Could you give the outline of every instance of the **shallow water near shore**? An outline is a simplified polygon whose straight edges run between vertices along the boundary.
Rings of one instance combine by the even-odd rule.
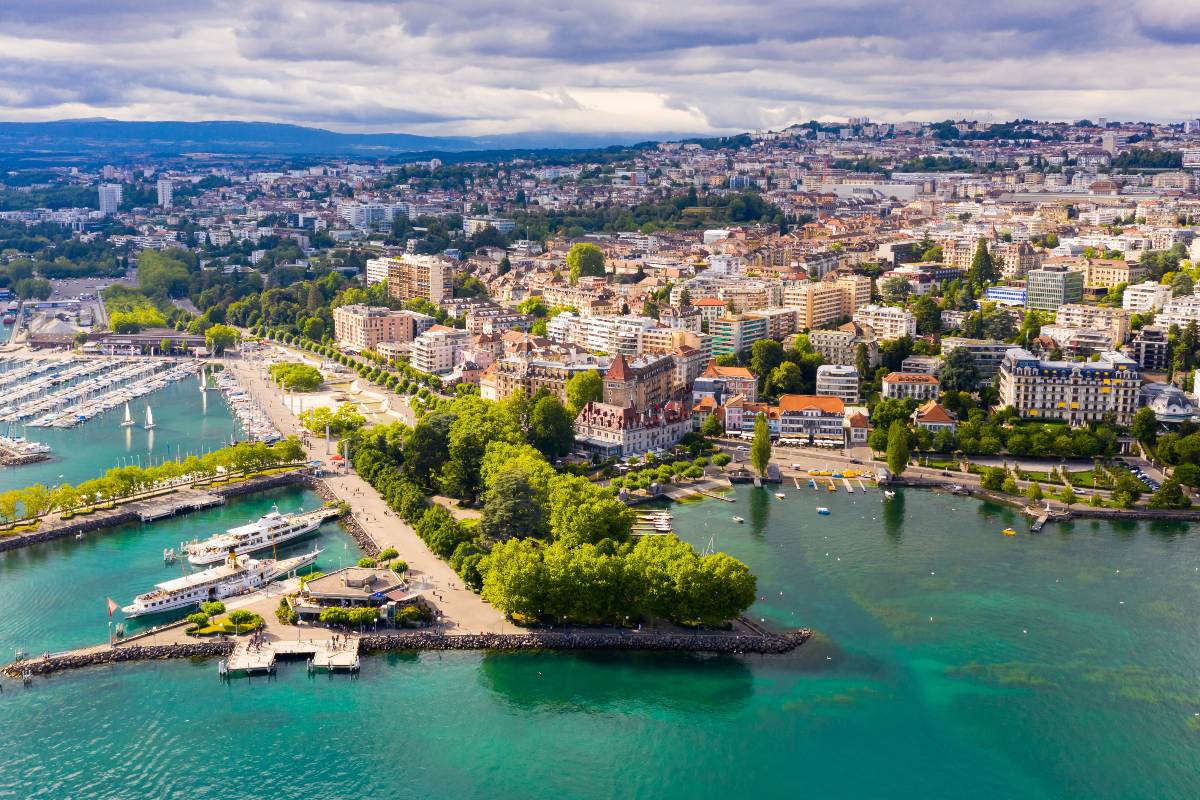
[[[101,476],[106,470],[121,464],[146,464],[176,457],[209,452],[228,444],[231,437],[241,438],[243,432],[218,391],[199,392],[196,378],[184,378],[131,403],[131,411],[138,423],[136,427],[122,428],[123,407],[111,409],[74,428],[46,428],[11,426],[12,435],[24,435],[27,439],[49,445],[53,450],[51,460],[20,466],[0,467],[0,492],[40,483],[50,487],[63,482],[76,483]],[[143,429],[146,404],[153,408],[155,427],[151,432]],[[0,433],[8,433],[9,426],[0,426]]]
[[[0,730],[6,731],[6,758],[0,762],[0,797],[188,797],[207,798],[386,796],[404,798],[523,797],[1182,798],[1199,796],[1200,644],[1195,618],[1200,582],[1200,544],[1184,525],[1083,522],[1034,534],[1012,510],[964,498],[906,489],[886,504],[877,492],[846,494],[785,487],[785,501],[767,490],[739,487],[736,505],[715,501],[674,507],[677,531],[699,547],[712,544],[748,562],[759,576],[759,600],[751,614],[777,626],[811,626],[819,636],[789,656],[728,657],[633,653],[433,653],[365,657],[361,678],[307,676],[302,663],[283,665],[277,678],[218,682],[214,661],[115,665],[55,676],[26,689],[9,684],[0,698]],[[0,596],[7,616],[37,583],[25,581],[25,589]]]

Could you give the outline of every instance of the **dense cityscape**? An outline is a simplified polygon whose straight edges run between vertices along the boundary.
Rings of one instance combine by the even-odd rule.
[[[1200,504],[1200,119],[1191,107],[1194,12],[1165,4],[970,7],[878,4],[720,7],[467,7],[217,0],[174,9],[135,2],[55,13],[18,1],[5,17],[0,96],[0,728],[7,733],[0,797],[687,797],[1190,798],[1200,795],[1195,604]]]

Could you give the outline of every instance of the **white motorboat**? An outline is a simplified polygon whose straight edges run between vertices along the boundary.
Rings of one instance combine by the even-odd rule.
[[[156,584],[155,589],[136,597],[131,604],[121,609],[128,618],[196,606],[207,601],[223,599],[258,589],[278,578],[314,562],[321,551],[315,550],[297,557],[279,560],[271,559],[258,560],[230,554],[222,564],[194,574]]]
[[[329,509],[321,509],[303,514],[291,515],[281,514],[276,506],[272,511],[254,522],[228,529],[225,533],[215,535],[205,540],[181,544],[180,551],[186,552],[189,563],[198,566],[204,566],[222,561],[231,552],[242,555],[278,546],[306,535],[315,530],[330,513]]]

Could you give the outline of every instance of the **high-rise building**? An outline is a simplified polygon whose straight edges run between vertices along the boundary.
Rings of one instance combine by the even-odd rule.
[[[158,180],[156,185],[158,205],[164,208],[171,208],[173,205],[173,183],[170,178],[164,177]]]
[[[435,256],[405,254],[401,256],[387,258],[387,273],[388,295],[402,301],[424,298],[437,305],[451,298],[453,291],[454,267],[447,259]]]
[[[1028,273],[1027,288],[1027,307],[1036,310],[1056,310],[1059,306],[1070,303],[1077,303],[1082,299],[1084,284],[1084,273],[1071,270],[1064,266],[1044,266]]]
[[[820,396],[828,396],[840,398],[844,403],[852,405],[859,403],[859,377],[856,369],[852,366],[829,364],[825,364],[817,367],[816,382],[816,394]]]
[[[375,348],[380,342],[410,342],[422,333],[432,327],[435,321],[433,317],[408,310],[395,311],[385,308],[353,304],[335,308],[333,314],[336,339],[339,345],[362,350]]]
[[[114,214],[118,211],[122,200],[122,185],[104,183],[99,186],[98,202],[100,214],[107,216]]]

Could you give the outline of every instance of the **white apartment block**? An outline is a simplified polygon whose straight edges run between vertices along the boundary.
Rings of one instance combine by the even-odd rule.
[[[1123,308],[1119,309],[1105,306],[1077,304],[1067,304],[1057,307],[1055,324],[1062,327],[1090,329],[1108,331],[1111,337],[1110,347],[1118,347],[1124,343],[1129,334],[1131,313]]]
[[[916,320],[912,313],[904,309],[892,307],[875,305],[867,305],[853,313],[853,321],[857,323],[871,327],[879,340],[890,340],[908,336],[916,336]]]
[[[1183,328],[1193,321],[1200,325],[1200,295],[1186,295],[1173,298],[1163,305],[1163,309],[1155,316],[1155,325],[1166,329],[1173,324]]]
[[[1000,370],[999,393],[1000,405],[1013,407],[1024,417],[1064,421],[1076,427],[1100,420],[1108,413],[1114,414],[1118,424],[1128,426],[1137,408],[1142,381],[1135,361],[1115,352],[1102,353],[1098,361],[1073,362],[1065,361],[1042,361],[1026,350],[1014,348],[1008,351]]]
[[[98,191],[98,204],[100,213],[105,216],[115,214],[119,209],[122,199],[122,195],[123,189],[121,184],[106,184],[100,184]]]
[[[821,396],[828,396],[840,398],[845,404],[852,405],[859,403],[859,377],[855,367],[835,364],[826,364],[818,367],[816,377],[816,395]]]
[[[410,349],[410,362],[414,368],[424,372],[435,374],[446,374],[454,370],[458,351],[470,345],[471,335],[464,330],[436,326],[413,339]]]
[[[1161,310],[1172,297],[1171,287],[1149,281],[1126,287],[1123,297],[1122,306],[1127,312],[1143,314],[1155,312]]]
[[[156,184],[157,197],[158,205],[163,208],[171,208],[173,205],[173,183],[171,179],[165,177],[159,179]]]
[[[940,390],[938,378],[932,375],[920,373],[914,373],[892,372],[883,378],[881,395],[885,398],[893,398],[898,399],[913,398],[920,402],[937,398]]]

